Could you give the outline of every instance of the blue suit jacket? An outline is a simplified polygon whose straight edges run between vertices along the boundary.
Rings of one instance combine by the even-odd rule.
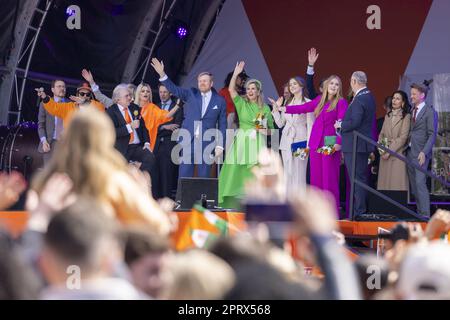
[[[218,94],[215,89],[212,89],[212,96],[206,112],[204,116],[201,116],[202,108],[202,99],[201,92],[196,88],[185,89],[177,86],[169,79],[167,79],[161,82],[165,85],[169,92],[183,100],[185,104],[183,107],[184,115],[184,119],[182,124],[182,128],[188,130],[190,133],[193,140],[194,138],[195,128],[194,121],[202,121],[202,134],[209,129],[214,129],[218,128],[222,135],[224,141],[219,141],[216,145],[224,147],[225,143],[227,123],[226,116],[226,100]]]
[[[342,152],[346,152],[351,153],[353,146],[353,131],[355,130],[369,138],[374,139],[372,136],[372,129],[375,117],[376,109],[376,105],[375,100],[371,92],[366,88],[357,93],[347,110],[341,126],[342,146]],[[373,151],[375,147],[362,139],[358,139],[357,152],[365,153],[369,153]]]

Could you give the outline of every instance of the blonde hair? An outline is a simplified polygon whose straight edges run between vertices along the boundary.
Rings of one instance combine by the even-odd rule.
[[[149,102],[152,103],[153,94],[152,93],[152,89],[150,85],[146,83],[142,83],[138,85],[135,91],[134,99],[134,103],[140,106],[140,95],[142,88],[146,87],[149,89],[150,93]]]
[[[227,292],[234,286],[235,280],[234,270],[224,261],[211,253],[203,250],[193,250],[177,254],[169,264],[167,282],[162,296],[166,299],[177,300],[213,300],[222,299]]]
[[[115,139],[115,132],[111,121],[106,114],[99,111],[89,105],[89,109],[77,111],[63,135],[62,140],[58,143],[50,161],[38,175],[34,177],[31,188],[40,194],[49,178],[55,173],[64,173],[68,175],[73,183],[73,192],[78,195],[83,195],[90,196],[98,200],[103,200],[107,198],[106,192],[108,183],[113,172],[120,170],[125,172],[127,169],[126,161],[114,147]]]
[[[314,115],[317,117],[322,111],[324,107],[324,106],[330,99],[328,92],[328,86],[333,79],[334,79],[338,80],[339,84],[339,88],[337,93],[334,97],[330,103],[330,105],[326,111],[329,112],[335,110],[339,100],[343,98],[342,91],[342,82],[340,78],[336,75],[331,75],[328,79],[324,81],[323,87],[323,91],[322,96],[318,105],[314,111]]]
[[[256,86],[258,93],[257,102],[256,102],[258,106],[263,107],[264,105],[264,98],[262,90],[262,84],[259,80],[255,79],[250,79],[246,81],[245,86],[246,90],[247,90],[249,86],[253,84]],[[250,101],[246,95],[244,98],[247,102],[251,102]]]

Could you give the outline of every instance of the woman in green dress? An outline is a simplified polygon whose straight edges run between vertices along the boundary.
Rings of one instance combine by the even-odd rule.
[[[271,129],[274,129],[273,120],[270,108],[265,104],[263,99],[261,82],[254,79],[248,80],[245,86],[247,94],[243,97],[239,96],[235,89],[235,82],[238,75],[244,70],[245,62],[239,62],[236,66],[229,86],[229,90],[232,98],[235,105],[239,120],[239,128],[236,132],[231,147],[227,151],[225,161],[222,167],[219,178],[219,206],[226,208],[238,208],[244,195],[244,186],[245,182],[253,177],[251,170],[257,163],[258,155],[261,150],[266,147],[266,141]]]

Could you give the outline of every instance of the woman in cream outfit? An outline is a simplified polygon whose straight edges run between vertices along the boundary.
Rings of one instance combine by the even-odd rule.
[[[278,108],[274,108],[272,112],[275,121],[278,127],[283,129],[280,143],[280,147],[287,184],[287,190],[292,190],[304,189],[306,185],[306,174],[308,158],[302,160],[298,157],[294,156],[291,149],[291,144],[303,141],[308,141],[309,139],[313,123],[315,118],[314,113],[300,114],[287,114],[283,112],[279,112]],[[289,90],[292,96],[288,101],[286,105],[299,105],[311,101],[305,95],[305,82],[303,78],[299,77],[294,77],[289,80]],[[275,101],[271,100],[272,104]]]

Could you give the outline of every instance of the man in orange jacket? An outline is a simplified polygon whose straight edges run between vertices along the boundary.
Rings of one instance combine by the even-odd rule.
[[[37,94],[42,100],[44,108],[48,111],[51,115],[59,117],[63,120],[63,124],[66,128],[75,111],[92,106],[96,108],[101,111],[104,111],[105,109],[104,105],[97,101],[93,99],[93,94],[92,90],[90,86],[87,82],[83,82],[77,89],[77,96],[70,96],[70,100],[72,100],[72,102],[59,103],[55,102],[52,98],[46,95],[43,88],[35,89],[37,92]]]

